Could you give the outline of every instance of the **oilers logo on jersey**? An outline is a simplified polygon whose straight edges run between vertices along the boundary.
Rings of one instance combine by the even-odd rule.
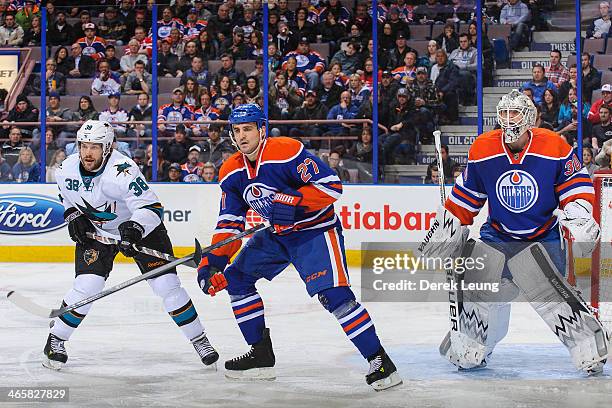
[[[269,219],[273,198],[277,191],[273,188],[261,183],[255,183],[248,186],[245,190],[243,196],[244,199],[252,209],[265,219]]]
[[[499,202],[508,210],[515,213],[521,213],[530,209],[536,203],[538,196],[538,186],[533,176],[527,172],[522,170],[510,170],[501,175],[498,179],[496,185],[496,192]]]

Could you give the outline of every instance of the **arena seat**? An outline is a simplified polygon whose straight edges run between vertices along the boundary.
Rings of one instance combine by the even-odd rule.
[[[413,24],[409,25],[410,35],[410,40],[429,40],[431,37],[431,31],[432,29],[430,24],[419,25]]]

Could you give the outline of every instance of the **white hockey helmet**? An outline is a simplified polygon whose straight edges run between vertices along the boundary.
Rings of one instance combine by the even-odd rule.
[[[78,146],[83,142],[97,143],[102,145],[103,153],[103,162],[111,152],[115,136],[112,126],[108,121],[88,120],[80,128],[77,133],[77,144]]]
[[[528,130],[534,127],[536,122],[537,111],[535,106],[530,98],[519,91],[515,89],[503,96],[497,106],[497,120],[502,129],[505,143],[513,143],[523,134]]]

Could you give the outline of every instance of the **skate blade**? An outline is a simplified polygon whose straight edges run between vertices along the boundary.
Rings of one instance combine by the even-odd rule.
[[[45,356],[45,357],[42,362],[43,367],[56,371],[60,371],[64,365],[66,363],[58,362],[60,361],[51,360]]]
[[[226,370],[225,374],[226,378],[234,380],[246,380],[251,381],[266,380],[271,381],[276,379],[275,371],[273,367],[266,367],[262,368],[255,368],[247,370],[240,371],[236,370]]]
[[[401,385],[403,382],[401,378],[397,372],[393,372],[389,377],[373,382],[375,383],[370,384],[375,391],[380,391],[388,389],[397,386]]]

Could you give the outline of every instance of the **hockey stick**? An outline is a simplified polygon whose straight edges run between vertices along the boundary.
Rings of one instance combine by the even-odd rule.
[[[7,295],[7,298],[18,307],[32,314],[45,318],[54,318],[68,312],[93,302],[132,285],[144,280],[154,278],[163,274],[168,270],[182,264],[193,260],[197,264],[199,264],[202,254],[206,253],[268,227],[264,224],[258,224],[256,226],[202,249],[197,239],[196,244],[195,252],[186,256],[152,270],[146,273],[114,286],[73,304],[57,309],[46,309],[38,305],[16,292],[11,290]]]
[[[135,244],[131,246],[137,251],[144,254],[148,255],[171,262],[179,259],[169,254],[164,253],[150,248],[139,246]],[[123,241],[116,239],[89,232],[86,233],[87,237],[101,243],[109,245],[120,245]],[[197,268],[198,264],[193,261],[194,260],[183,263],[185,264],[182,265],[193,268]]]

